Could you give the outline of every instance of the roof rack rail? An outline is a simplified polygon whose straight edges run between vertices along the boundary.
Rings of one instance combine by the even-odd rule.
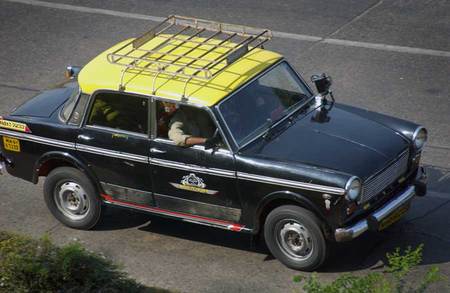
[[[201,19],[172,15],[139,37],[130,41],[106,56],[110,63],[120,65],[125,67],[122,73],[119,89],[123,89],[123,75],[131,70],[137,70],[137,74],[144,72],[156,73],[153,82],[153,93],[156,77],[160,74],[187,78],[186,84],[191,79],[209,80],[244,55],[256,48],[261,46],[273,37],[270,30],[216,22]],[[155,38],[161,39],[150,48],[145,45]]]

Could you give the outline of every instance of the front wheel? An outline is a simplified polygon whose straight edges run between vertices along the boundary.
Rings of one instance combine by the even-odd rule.
[[[288,267],[296,270],[311,271],[319,267],[325,260],[327,256],[327,245],[323,234],[320,228],[320,221],[312,212],[298,206],[290,205],[285,205],[277,208],[270,212],[266,219],[264,227],[264,235],[267,246],[273,255],[281,262]]]
[[[47,177],[44,184],[44,197],[47,207],[56,218],[65,225],[73,228],[87,230],[95,226],[100,218],[101,214],[101,202],[93,185],[89,179],[78,169],[67,167],[61,167],[53,170]]]

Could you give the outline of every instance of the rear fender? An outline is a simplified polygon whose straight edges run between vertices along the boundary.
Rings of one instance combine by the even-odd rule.
[[[96,187],[99,192],[101,189],[97,178],[91,169],[81,160],[77,158],[71,154],[66,152],[55,151],[51,151],[46,153],[39,158],[35,164],[33,174],[33,183],[37,183],[40,176],[46,176],[55,168],[62,166],[71,166],[78,169],[86,175],[92,182]]]

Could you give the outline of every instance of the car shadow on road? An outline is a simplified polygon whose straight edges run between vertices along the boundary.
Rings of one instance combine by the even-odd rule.
[[[256,245],[252,239],[253,238],[250,234],[240,233],[214,228],[215,227],[204,226],[187,222],[154,216],[152,216],[150,224],[139,227],[139,230],[190,240],[192,241],[205,243],[224,247],[263,253],[267,254],[268,252],[265,247],[261,247],[261,245]]]
[[[386,253],[394,251],[397,247],[404,249],[410,246],[414,248],[421,244],[424,244],[423,264],[433,264],[450,263],[449,241],[435,236],[431,236],[427,233],[416,229],[414,222],[401,221],[392,227],[381,233],[373,233],[369,232],[350,242],[331,245],[329,259],[317,272],[348,272],[366,269],[374,269],[383,267],[386,263]],[[238,233],[157,216],[149,215],[127,210],[110,208],[104,218],[95,230],[114,230],[134,228],[147,233],[153,233],[218,246],[258,253],[266,256],[264,260],[269,261],[274,259],[262,240],[254,241],[250,234]],[[430,225],[440,225],[440,219],[432,217],[428,219]]]
[[[410,211],[410,215],[385,231],[380,233],[366,233],[351,242],[332,244],[328,261],[317,272],[348,272],[366,269],[374,269],[381,268],[387,263],[386,254],[398,248],[404,249],[410,246],[414,248],[424,243],[423,265],[450,263],[450,239],[440,236],[437,230],[430,230],[425,227],[437,227],[442,226],[445,215],[445,207],[441,203],[450,207],[450,181],[449,170],[428,167],[427,169],[430,179],[430,186],[435,193],[448,194],[448,199],[418,199],[416,208]],[[107,208],[103,221],[95,229],[97,230],[115,230],[133,228],[149,233],[153,233],[218,246],[253,252],[266,255],[265,261],[274,259],[265,245],[263,240],[256,241],[251,235],[233,232],[162,217],[145,214],[125,209],[113,208]],[[435,204],[429,206],[429,211],[422,211],[422,204],[435,200]],[[426,226],[422,225],[426,219]]]
[[[99,231],[105,231],[120,230],[138,227],[144,225],[148,223],[150,219],[148,214],[143,213],[123,208],[105,206],[103,211],[103,215],[100,221],[92,230]]]

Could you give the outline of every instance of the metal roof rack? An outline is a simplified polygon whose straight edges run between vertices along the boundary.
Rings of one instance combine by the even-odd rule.
[[[269,30],[216,22],[201,19],[172,15],[139,37],[127,43],[107,55],[108,61],[113,64],[124,66],[122,73],[119,89],[124,89],[123,80],[125,73],[136,70],[136,74],[143,72],[155,73],[151,92],[155,93],[155,80],[159,74],[164,74],[169,76],[186,78],[185,89],[188,82],[192,79],[209,80],[244,55],[256,48],[261,46],[272,37],[272,32]],[[145,45],[155,38],[161,39],[151,47]]]

